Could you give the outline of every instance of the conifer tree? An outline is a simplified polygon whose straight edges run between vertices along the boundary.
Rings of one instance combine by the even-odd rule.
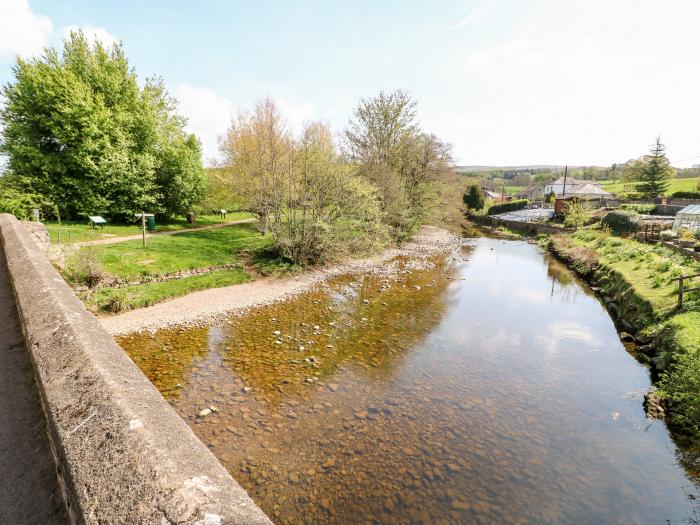
[[[665,153],[665,147],[661,142],[660,137],[657,137],[655,144],[651,146],[650,151],[645,157],[645,165],[641,172],[640,182],[637,187],[638,191],[646,198],[654,198],[663,195],[669,187],[669,180],[673,174],[673,169]]]

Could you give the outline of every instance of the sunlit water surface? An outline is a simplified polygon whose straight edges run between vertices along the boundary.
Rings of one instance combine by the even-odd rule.
[[[482,238],[470,240],[458,256],[436,259],[434,268],[404,273],[397,281],[374,275],[343,276],[305,295],[208,327],[170,330],[124,337],[119,341],[174,407],[269,516],[279,523],[659,523],[687,520],[693,512],[686,493],[696,493],[664,424],[645,420],[640,393],[649,386],[649,374],[620,343],[615,327],[598,299],[564,267],[527,242]],[[196,414],[213,405],[218,411],[200,419]]]

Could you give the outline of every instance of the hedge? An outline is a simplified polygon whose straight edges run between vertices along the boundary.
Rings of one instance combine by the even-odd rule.
[[[700,199],[700,192],[678,191],[671,194],[670,197],[674,198],[691,199]]]
[[[627,210],[618,210],[610,212],[602,218],[601,223],[608,226],[614,235],[620,235],[636,231],[637,227],[636,216],[638,215],[636,212]]]
[[[527,199],[521,199],[519,200],[514,200],[498,204],[492,205],[488,210],[488,215],[492,215],[511,211],[515,211],[523,209],[528,206],[529,202]]]

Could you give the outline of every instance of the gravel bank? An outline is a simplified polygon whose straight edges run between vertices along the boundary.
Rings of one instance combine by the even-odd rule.
[[[364,259],[352,260],[322,269],[312,270],[291,278],[283,279],[268,278],[228,287],[204,290],[141,309],[130,311],[115,315],[101,317],[100,321],[106,330],[114,336],[144,330],[153,330],[174,325],[208,323],[218,317],[243,311],[249,308],[273,303],[303,292],[331,277],[347,273],[374,271],[386,269],[386,262],[398,256],[406,256],[418,259],[423,259],[437,254],[450,252],[460,245],[459,237],[443,229],[426,226],[410,241],[399,248],[390,249],[377,256]]]

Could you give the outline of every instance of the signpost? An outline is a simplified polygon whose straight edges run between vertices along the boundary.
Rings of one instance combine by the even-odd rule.
[[[152,217],[155,215],[153,214],[143,212],[145,211],[140,211],[142,212],[135,214],[136,218],[140,217],[141,219],[143,245],[144,249],[147,245],[146,228],[146,217]]]

